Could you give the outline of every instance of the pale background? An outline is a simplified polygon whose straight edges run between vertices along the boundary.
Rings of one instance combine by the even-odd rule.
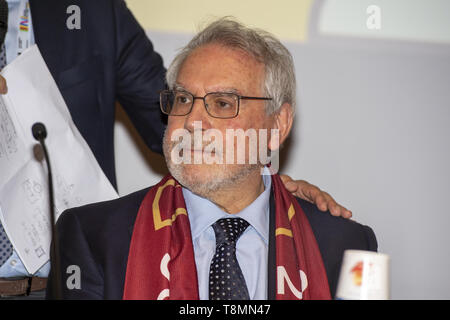
[[[233,15],[246,24],[268,30],[282,39],[294,56],[297,72],[299,108],[289,147],[289,153],[283,155],[281,171],[299,179],[305,179],[327,191],[354,213],[354,219],[373,228],[378,238],[379,251],[391,256],[391,299],[450,299],[450,254],[447,246],[450,242],[450,211],[449,207],[450,173],[450,0],[336,0],[332,1],[310,0],[230,0],[226,1],[176,0],[153,1],[143,0],[128,0],[127,4],[147,32],[157,51],[163,56],[166,66],[170,63],[177,49],[184,45],[201,26],[215,17]],[[166,171],[162,158],[149,152],[128,122],[123,112],[119,111],[115,130],[117,170],[119,193],[123,195],[156,183]],[[365,23],[370,15],[365,11],[370,4],[380,7],[381,29],[370,30]]]

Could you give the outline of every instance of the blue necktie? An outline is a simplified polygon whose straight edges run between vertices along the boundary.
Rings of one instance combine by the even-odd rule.
[[[4,68],[5,67],[7,63],[6,58],[6,51],[4,43],[8,27],[8,5],[6,1],[7,0],[0,0],[0,48],[1,46],[0,55],[0,70]]]
[[[0,266],[2,266],[8,259],[12,254],[13,250],[12,244],[10,242],[4,230],[3,226],[0,221]]]
[[[0,53],[0,70],[4,68],[5,67],[7,62],[6,59],[6,51],[4,43],[8,27],[8,5],[6,1],[7,0],[0,0],[0,44],[1,48]]]
[[[249,300],[249,293],[243,275],[236,258],[236,243],[241,235],[250,224],[242,218],[226,218],[218,220],[213,226],[216,237],[216,251],[214,255],[210,266],[209,283],[209,300]]]

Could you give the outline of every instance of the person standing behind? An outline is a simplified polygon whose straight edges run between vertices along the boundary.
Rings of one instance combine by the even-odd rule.
[[[71,1],[61,0],[0,0],[5,39],[2,43],[1,58],[1,69],[33,44],[37,44],[42,55],[66,103],[75,124],[92,151],[101,168],[113,186],[117,188],[114,160],[114,125],[116,101],[119,101],[149,148],[157,153],[162,153],[161,144],[162,134],[165,127],[160,115],[158,91],[165,88],[163,59],[153,49],[152,44],[127,8],[125,2],[120,0],[98,0],[94,1],[80,0]],[[51,265],[46,263],[35,275],[29,275],[17,253],[9,242],[3,228],[0,223],[1,258],[0,263],[0,296],[23,296],[31,292],[30,298],[43,298],[46,279]],[[7,83],[2,76],[0,82],[0,93],[7,93]],[[72,18],[79,18],[79,23],[70,24]]]

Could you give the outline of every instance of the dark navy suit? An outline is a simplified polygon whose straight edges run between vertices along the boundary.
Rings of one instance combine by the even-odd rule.
[[[93,204],[67,210],[60,216],[57,225],[59,235],[63,291],[64,299],[122,299],[129,249],[133,228],[139,207],[145,195],[149,190],[148,188],[115,200]],[[343,253],[345,249],[377,250],[377,241],[371,228],[359,224],[353,221],[338,217],[319,211],[316,206],[297,198],[311,225],[320,249],[325,267],[332,295],[335,294]],[[81,289],[67,289],[66,282],[69,276],[65,271],[69,265],[76,265],[80,267],[81,273]],[[51,271],[47,288],[47,298],[53,298],[52,284],[55,280],[55,276]],[[275,281],[271,275],[269,266],[269,291]],[[269,260],[273,260],[275,253],[269,249]],[[271,199],[271,216],[274,215],[273,199]],[[269,292],[269,298],[274,295]]]
[[[151,43],[122,0],[31,0],[30,4],[35,40],[65,100],[75,124],[93,152],[101,167],[112,184],[116,186],[114,159],[114,143],[113,134],[115,114],[115,102],[119,101],[148,146],[155,152],[162,153],[161,146],[164,127],[159,108],[159,91],[165,87],[164,79],[165,71],[161,57],[154,51]],[[67,13],[67,8],[72,5],[77,5],[80,9],[81,29],[69,29],[66,22],[74,12]]]

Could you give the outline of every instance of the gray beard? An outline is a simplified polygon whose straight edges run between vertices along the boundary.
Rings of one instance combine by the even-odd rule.
[[[175,142],[169,140],[165,133],[163,141],[163,150],[167,167],[172,176],[184,187],[188,189],[195,194],[210,200],[214,198],[214,195],[221,190],[234,187],[239,183],[243,181],[256,170],[260,170],[260,165],[256,164],[240,164],[236,165],[222,164],[216,164],[222,169],[218,172],[214,171],[214,175],[205,181],[204,179],[200,179],[193,174],[186,174],[185,169],[188,166],[195,166],[199,164],[174,164],[171,159],[171,153],[176,144]]]

